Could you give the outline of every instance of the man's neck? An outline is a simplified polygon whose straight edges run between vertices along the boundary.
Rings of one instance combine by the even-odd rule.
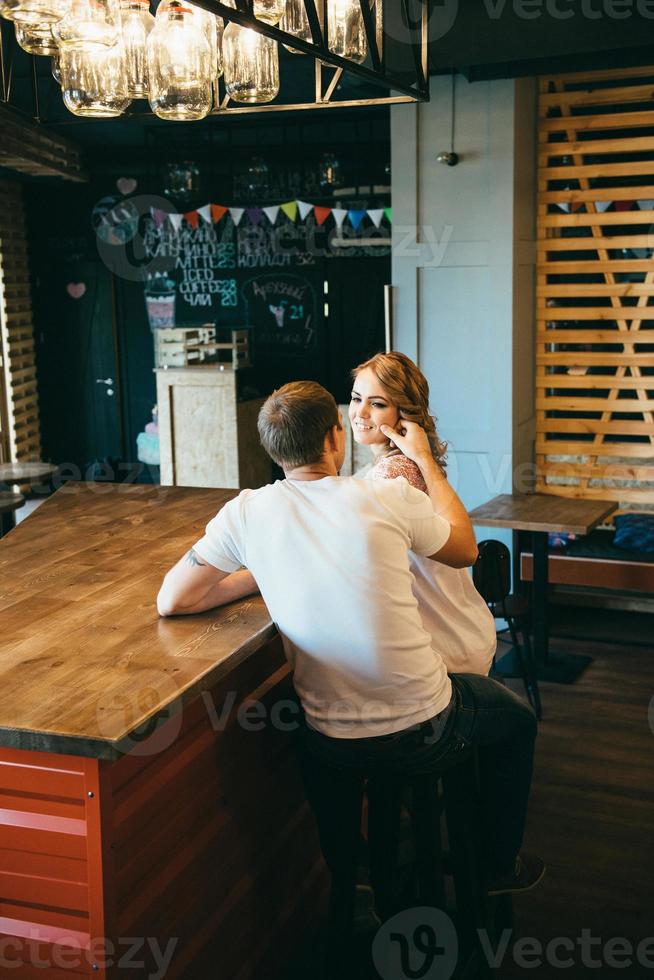
[[[339,476],[333,458],[324,458],[312,464],[309,464],[291,469],[284,469],[286,479],[298,481],[311,481],[318,480],[328,477],[332,477]]]

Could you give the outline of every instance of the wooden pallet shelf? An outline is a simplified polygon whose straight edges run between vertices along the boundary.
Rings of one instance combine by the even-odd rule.
[[[538,490],[568,496],[615,500],[628,509],[653,507],[654,499],[654,301],[654,239],[649,230],[654,223],[654,113],[650,108],[654,95],[654,65],[620,70],[541,77],[539,95],[536,350],[536,453]]]

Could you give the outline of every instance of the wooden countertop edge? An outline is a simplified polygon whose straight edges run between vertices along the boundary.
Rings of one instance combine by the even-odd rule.
[[[85,757],[109,761],[114,761],[125,755],[138,744],[143,744],[144,739],[134,735],[146,724],[153,719],[160,719],[163,725],[170,719],[170,708],[174,705],[173,715],[194,701],[205,691],[209,690],[229,673],[278,634],[275,624],[270,622],[234,651],[199,677],[176,697],[163,704],[151,715],[140,719],[136,725],[115,740],[97,737],[30,730],[30,729],[0,727],[0,749],[5,748]]]

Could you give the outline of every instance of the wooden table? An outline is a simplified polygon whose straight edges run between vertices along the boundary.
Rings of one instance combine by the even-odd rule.
[[[107,484],[67,484],[0,542],[0,876],[2,903],[0,937],[9,936],[7,957],[25,962],[7,975],[36,977],[36,956],[50,964],[43,975],[64,978],[125,976],[96,947],[103,936],[115,965],[128,951],[119,937],[155,937],[163,951],[177,937],[166,978],[273,977],[316,912],[326,881],[312,818],[299,781],[288,725],[272,725],[271,710],[290,695],[289,671],[277,633],[260,596],[200,615],[160,620],[154,601],[164,572],[202,535],[205,524],[235,491]],[[149,964],[139,976],[155,975],[154,947],[142,944],[135,957]]]
[[[473,524],[478,526],[507,528],[532,532],[534,559],[533,592],[533,623],[534,649],[539,679],[566,683],[572,683],[591,661],[590,657],[559,653],[550,655],[548,648],[548,536],[549,532],[587,534],[617,509],[617,502],[578,499],[546,494],[524,494],[514,493],[499,495],[473,510],[470,515]]]

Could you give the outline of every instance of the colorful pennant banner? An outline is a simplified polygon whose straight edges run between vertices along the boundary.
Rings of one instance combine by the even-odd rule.
[[[305,201],[291,200],[278,205],[263,207],[254,206],[246,208],[231,207],[209,203],[197,209],[181,214],[167,212],[156,208],[151,208],[151,216],[157,229],[161,228],[165,221],[169,220],[174,231],[179,232],[183,219],[192,229],[198,229],[201,219],[208,224],[216,224],[229,214],[235,226],[239,225],[244,215],[253,227],[260,225],[264,217],[272,226],[276,223],[281,211],[291,223],[295,223],[299,214],[300,220],[304,221],[313,213],[316,224],[321,227],[331,215],[334,220],[339,231],[347,218],[354,230],[358,231],[366,215],[378,230],[383,220],[392,223],[392,208],[354,209],[333,208],[315,205]]]

